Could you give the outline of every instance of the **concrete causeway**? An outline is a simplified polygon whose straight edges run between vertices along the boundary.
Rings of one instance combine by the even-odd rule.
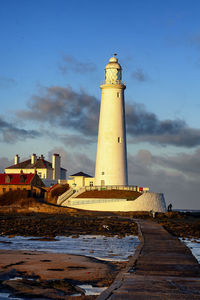
[[[135,253],[134,257],[130,260],[126,269],[119,273],[112,285],[100,295],[97,298],[97,300],[127,300],[131,299],[136,300],[179,300],[177,299],[186,300],[200,299],[200,266],[190,250],[177,238],[168,233],[162,226],[154,222],[147,220],[135,220],[138,224],[141,242]]]

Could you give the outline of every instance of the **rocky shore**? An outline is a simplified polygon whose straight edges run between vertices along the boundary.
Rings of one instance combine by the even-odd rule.
[[[116,263],[104,262],[91,258],[82,256],[63,254],[42,253],[30,251],[6,250],[0,250],[0,285],[1,291],[9,291],[13,294],[20,296],[24,299],[95,299],[97,296],[88,296],[77,286],[85,283],[97,286],[109,286],[115,278],[120,269],[125,267],[125,263]],[[0,215],[0,235],[13,237],[17,235],[39,237],[50,240],[55,238],[55,236],[72,236],[77,237],[80,235],[99,235],[112,236],[117,235],[121,237],[128,235],[137,235],[138,233],[136,222],[137,218],[141,218],[150,219],[161,224],[172,234],[181,237],[187,237],[200,238],[200,213],[187,213],[171,212],[163,214],[157,213],[154,219],[150,212],[142,213],[98,213],[72,210],[51,206],[45,204],[34,208],[22,209],[17,207],[2,209]]]
[[[200,238],[200,213],[182,213],[178,212],[156,213],[155,218],[148,212],[113,213],[88,212],[84,211],[68,210],[64,208],[51,207],[51,210],[43,210],[42,212],[26,210],[22,210],[0,211],[0,235],[13,235],[54,237],[60,235],[66,236],[73,235],[91,234],[92,235],[105,235],[110,236],[117,235],[121,236],[138,234],[137,226],[133,219],[141,218],[150,219],[161,224],[172,234],[179,237],[189,237]]]
[[[162,214],[158,214],[156,218],[155,217],[155,221],[162,225],[165,229],[173,235],[184,238],[200,238],[200,213],[198,212],[167,212],[169,213]]]
[[[64,236],[89,234],[94,235],[111,235],[109,236],[118,235],[122,236],[129,235],[137,235],[137,226],[132,219],[127,219],[119,216],[114,216],[88,215],[76,214],[72,215],[68,214],[63,214],[35,213],[12,213],[8,214],[0,214],[0,235],[13,235],[54,237],[60,235]]]

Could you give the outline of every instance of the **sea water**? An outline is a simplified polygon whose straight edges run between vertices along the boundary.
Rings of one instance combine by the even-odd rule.
[[[197,260],[199,264],[200,262],[200,239],[196,239],[182,238],[180,240],[190,249],[192,253],[195,257]]]
[[[81,235],[76,238],[72,236],[67,237],[63,236],[57,236],[53,241],[45,240],[39,240],[40,238],[32,237],[16,236],[12,237],[4,236],[0,236],[0,249],[5,250],[21,250],[42,251],[56,253],[60,253],[80,255],[89,256],[104,260],[117,261],[127,261],[129,256],[133,255],[135,249],[139,243],[139,239],[135,236],[126,236],[121,238],[117,237],[119,236],[109,237],[98,235]],[[186,244],[186,246],[190,248],[193,254],[200,264],[200,239],[196,239],[180,238],[181,241]]]
[[[58,236],[53,240],[43,240],[39,238],[33,237],[15,236],[10,238],[7,236],[0,236],[0,249],[7,250],[23,250],[40,251],[56,253],[60,253],[80,255],[88,256],[97,258],[102,260],[115,261],[124,261],[128,260],[128,257],[134,254],[135,249],[139,243],[138,237],[132,235],[119,238],[118,236],[110,237],[103,236],[99,235],[81,235],[75,238],[72,236],[67,237],[63,236]]]

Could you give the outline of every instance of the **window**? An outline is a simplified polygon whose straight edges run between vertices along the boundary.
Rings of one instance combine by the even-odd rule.
[[[120,96],[120,93],[118,91],[117,93],[117,98],[121,97]]]
[[[91,181],[89,185],[91,186],[89,187],[93,186],[93,181]]]
[[[41,179],[42,177],[42,172],[38,172],[38,175]]]
[[[118,137],[118,143],[121,143],[121,137]]]
[[[103,172],[100,174],[104,175],[106,173]]]
[[[7,192],[6,191],[6,188],[3,188],[3,193]]]
[[[8,175],[6,175],[5,179],[5,183],[10,183],[12,178],[12,176]]]
[[[24,175],[20,175],[20,183],[25,183],[26,180],[26,176]]]

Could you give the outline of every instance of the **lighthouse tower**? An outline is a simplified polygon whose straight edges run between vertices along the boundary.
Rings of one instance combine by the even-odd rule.
[[[109,61],[105,68],[105,80],[100,87],[102,91],[99,124],[98,139],[96,160],[95,181],[95,186],[114,185],[128,185],[127,164],[126,134],[125,116],[124,97],[124,91],[126,87],[122,82],[122,69],[115,55]]]

